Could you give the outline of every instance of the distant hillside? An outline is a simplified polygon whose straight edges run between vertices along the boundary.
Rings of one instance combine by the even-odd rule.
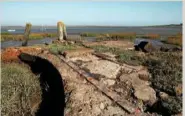
[[[180,24],[175,24],[163,25],[159,25],[147,26],[148,27],[178,27],[184,25],[182,23]]]

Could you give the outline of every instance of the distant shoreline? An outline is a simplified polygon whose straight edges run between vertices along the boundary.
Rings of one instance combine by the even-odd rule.
[[[102,26],[96,25],[98,26],[94,25],[66,25],[66,27],[104,27],[108,28],[111,27],[109,28],[114,27],[121,27],[128,28],[126,27],[130,28],[137,27],[135,28],[140,27],[182,27],[182,24],[170,24],[168,25],[156,25],[142,26]],[[24,28],[26,26],[12,26],[14,25],[10,26],[5,26],[1,25],[1,28],[18,28],[16,29],[20,28]],[[47,25],[49,26],[45,26],[43,27],[52,28],[57,28],[57,24],[56,26],[52,25],[52,26]],[[31,27],[36,28],[42,28],[42,26],[40,25],[34,25]]]

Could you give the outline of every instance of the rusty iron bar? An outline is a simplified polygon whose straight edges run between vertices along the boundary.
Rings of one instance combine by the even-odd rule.
[[[135,112],[136,109],[138,109],[126,100],[122,99],[122,97],[115,92],[111,90],[108,88],[107,87],[107,86],[101,83],[100,83],[92,77],[88,75],[85,71],[81,69],[73,63],[71,62],[66,61],[66,59],[60,56],[57,56],[65,63],[75,71],[83,77],[89,82],[101,91],[105,95],[112,100],[119,106],[123,109],[130,114],[136,113]]]

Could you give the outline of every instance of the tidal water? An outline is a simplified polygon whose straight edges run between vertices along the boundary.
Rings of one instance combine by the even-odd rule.
[[[173,35],[182,32],[182,27],[87,27],[80,27],[76,26],[78,27],[67,27],[67,33],[71,35],[76,34],[85,33],[83,32],[98,33],[126,33],[128,32],[133,33],[133,32],[137,34],[138,35],[148,34],[150,33],[157,34],[161,34],[159,35],[164,36]],[[23,34],[24,32],[24,27],[18,28],[17,29],[12,27],[11,28],[7,27],[2,27],[1,30],[1,32],[8,32],[9,29],[15,29],[15,31],[14,32],[10,32],[8,33],[17,34]],[[32,33],[47,32],[57,32],[57,28],[47,28],[43,30],[44,29],[39,28],[35,28],[33,27],[31,31]]]

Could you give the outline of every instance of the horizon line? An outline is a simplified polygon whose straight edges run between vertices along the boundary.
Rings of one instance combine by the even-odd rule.
[[[77,26],[90,26],[103,27],[135,27],[139,26],[137,27],[142,26],[165,26],[169,25],[167,26],[174,25],[183,25],[183,23],[176,23],[172,24],[165,24],[151,25],[134,25],[136,26],[132,25],[133,26],[129,25],[131,26],[126,25],[128,26],[124,25],[66,25],[67,28],[67,26],[70,27],[74,26],[72,27]],[[1,27],[6,26],[18,26],[25,27],[22,25],[0,25]],[[31,25],[34,26],[56,26],[57,28],[57,25],[44,25],[40,24],[42,25]]]

